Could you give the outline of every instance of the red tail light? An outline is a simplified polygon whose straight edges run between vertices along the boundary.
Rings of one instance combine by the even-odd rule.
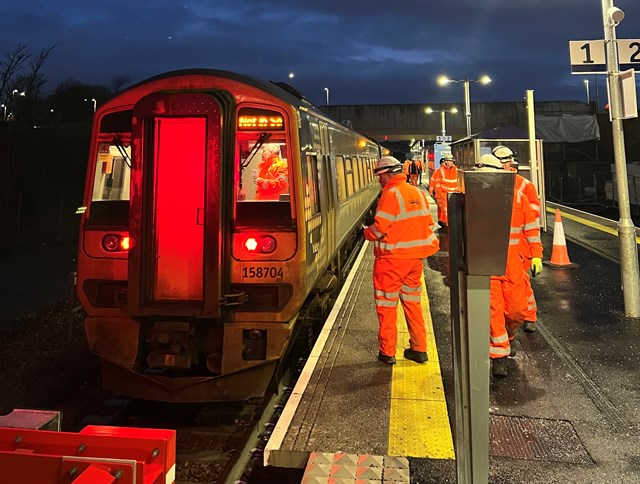
[[[127,251],[134,247],[135,243],[134,239],[133,239],[127,235],[121,234],[108,234],[103,237],[102,242],[102,246],[105,251],[110,252],[118,252]]]
[[[250,236],[246,238],[243,243],[243,247],[246,252],[250,254],[269,254],[275,251],[277,244],[276,240],[271,236],[268,235],[264,236]]]

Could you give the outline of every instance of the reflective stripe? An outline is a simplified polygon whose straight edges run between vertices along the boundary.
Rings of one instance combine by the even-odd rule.
[[[380,217],[390,221],[395,221],[396,219],[396,215],[388,213],[389,212],[380,211],[376,211],[375,217]]]
[[[379,299],[376,299],[375,302],[376,306],[383,307],[396,307],[397,305],[398,300],[392,301],[383,300]]]
[[[503,356],[509,356],[510,352],[510,348],[496,347],[491,347],[490,350],[490,354],[502,357]]]
[[[376,237],[379,239],[383,237],[384,235],[384,234],[379,232],[375,227],[376,226],[372,225],[369,227],[371,230],[371,231],[374,235]]]
[[[422,286],[412,287],[407,286],[402,284],[401,291],[407,293],[421,292]]]
[[[421,296],[419,295],[408,295],[404,293],[401,293],[400,298],[401,300],[406,301],[418,301],[418,303],[421,299]]]
[[[398,299],[399,295],[399,292],[388,292],[376,289],[375,291],[375,295],[378,296],[383,297],[387,299]]]
[[[526,230],[533,230],[537,228],[539,228],[539,224],[537,220],[535,221],[524,225],[523,229]]]
[[[512,244],[513,246],[521,244],[519,239],[513,239],[511,238],[509,242],[510,247]]]
[[[522,227],[511,227],[510,229],[510,233],[513,234],[520,234],[522,231]]]
[[[375,241],[373,246],[383,249],[388,250],[392,250],[398,248],[413,248],[431,244],[437,239],[433,233],[428,239],[424,239],[416,240],[412,241],[400,242],[396,244],[392,244],[380,241]]]
[[[540,236],[536,235],[534,236],[530,236],[526,237],[527,241],[530,243],[541,243],[541,239]]]
[[[493,336],[490,338],[492,342],[496,344],[499,343],[503,343],[508,341],[508,335],[506,332],[505,334],[501,336],[493,337]]]

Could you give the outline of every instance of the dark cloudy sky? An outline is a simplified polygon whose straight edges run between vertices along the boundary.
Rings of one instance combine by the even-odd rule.
[[[471,101],[520,101],[527,89],[534,89],[536,100],[585,100],[584,76],[570,74],[568,41],[604,38],[600,0],[361,0],[180,0],[5,0],[0,8],[0,59],[21,42],[35,52],[56,45],[46,65],[50,89],[68,77],[90,84],[109,84],[114,75],[128,75],[132,82],[175,69],[202,67],[231,70],[265,80],[287,80],[289,71],[295,73],[293,84],[316,104],[325,104],[325,85],[330,90],[330,104],[462,102],[462,85],[438,86],[435,80],[440,73],[455,78],[474,78],[486,73],[495,81],[487,86],[471,85]],[[617,0],[614,4],[627,14],[617,31],[618,39],[640,38],[640,0]],[[600,98],[606,95],[602,75],[599,79]],[[595,89],[595,76],[589,75],[592,97]]]

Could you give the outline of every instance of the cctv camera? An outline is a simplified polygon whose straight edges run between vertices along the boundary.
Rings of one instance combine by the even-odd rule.
[[[610,7],[607,11],[607,18],[609,22],[609,25],[617,26],[624,18],[625,14],[622,10],[616,7]]]

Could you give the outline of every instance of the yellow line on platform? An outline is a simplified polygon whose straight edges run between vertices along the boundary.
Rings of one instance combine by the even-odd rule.
[[[426,324],[427,336],[428,362],[422,365],[403,358],[404,349],[409,347],[409,336],[401,304],[398,304],[398,338],[396,354],[397,362],[392,371],[391,400],[388,451],[388,455],[440,459],[455,459],[452,435],[448,415],[428,298],[423,278],[421,301]]]
[[[574,221],[609,234],[618,237],[618,233],[617,229],[610,227],[604,225],[569,213],[564,212],[560,210],[562,218],[566,218]],[[546,212],[555,213],[555,209],[554,209],[548,207]],[[636,243],[640,245],[640,237],[636,236]]]

